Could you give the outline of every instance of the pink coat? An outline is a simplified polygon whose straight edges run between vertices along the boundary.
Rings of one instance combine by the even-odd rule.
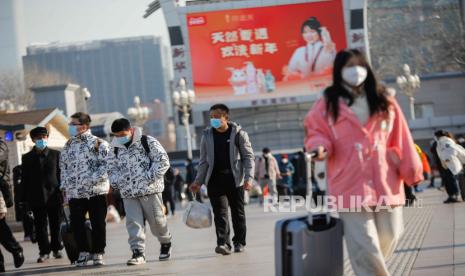
[[[403,205],[405,201],[403,182],[410,185],[415,184],[423,180],[421,161],[415,149],[413,140],[406,121],[400,108],[394,98],[390,97],[390,104],[389,114],[378,114],[370,117],[367,123],[363,126],[351,109],[341,99],[339,117],[335,123],[332,116],[327,116],[326,107],[326,102],[323,98],[317,101],[305,118],[305,128],[306,132],[305,143],[306,148],[310,151],[321,145],[327,150],[328,156],[327,162],[329,193],[336,198],[338,208],[358,208],[362,206],[370,206]]]

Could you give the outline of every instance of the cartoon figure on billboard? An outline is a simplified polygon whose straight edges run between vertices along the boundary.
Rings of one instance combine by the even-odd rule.
[[[272,75],[271,70],[266,70],[265,81],[266,92],[267,91],[269,93],[273,92],[276,88],[275,81],[275,77]]]
[[[329,31],[318,21],[316,17],[311,17],[302,23],[301,29],[301,33],[306,45],[295,50],[288,64],[287,68],[283,68],[284,80],[303,79],[313,76],[327,73],[331,71],[336,53],[336,48],[335,44],[331,39]]]
[[[247,79],[246,70],[243,68],[238,69],[230,67],[226,68],[231,72],[231,76],[228,80],[230,84],[233,88],[235,96],[236,95],[245,95],[247,92]]]

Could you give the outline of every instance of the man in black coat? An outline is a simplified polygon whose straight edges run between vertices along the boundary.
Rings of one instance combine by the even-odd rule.
[[[61,251],[63,248],[59,231],[62,218],[62,200],[61,193],[59,189],[60,183],[60,173],[59,164],[60,152],[47,147],[48,137],[48,132],[46,128],[42,127],[37,127],[30,131],[31,138],[35,145],[33,149],[22,157],[22,182],[24,189],[21,199],[29,206],[34,216],[34,224],[36,232],[36,237],[39,247],[40,252],[37,262],[42,263],[50,258],[50,254],[53,250],[53,256],[58,259],[63,257]],[[51,234],[51,241],[49,240],[47,226],[47,219]]]

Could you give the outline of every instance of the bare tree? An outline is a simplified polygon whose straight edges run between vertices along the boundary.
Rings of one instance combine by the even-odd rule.
[[[35,87],[56,85],[73,82],[71,78],[67,76],[64,76],[58,73],[39,69],[36,67],[30,67],[24,71],[24,75],[19,71],[9,71],[0,73],[0,101],[8,101],[14,106],[18,107],[21,106],[26,106],[27,108],[31,108],[35,102],[31,88]]]
[[[417,73],[424,74],[442,72],[456,72],[465,70],[465,45],[459,5],[451,1],[426,1],[410,0],[403,2],[368,0],[368,27],[371,57],[374,67],[382,78],[393,78],[399,74],[403,64],[408,63]]]

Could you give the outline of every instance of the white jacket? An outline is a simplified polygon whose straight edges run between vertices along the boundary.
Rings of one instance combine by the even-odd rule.
[[[108,193],[109,189],[109,184],[107,170],[106,160],[109,150],[109,146],[108,142],[104,141],[91,134],[90,130],[78,136],[71,138],[66,144],[60,156],[61,184],[61,189],[65,191],[68,198],[87,198]],[[98,152],[96,148],[99,143]]]
[[[463,169],[465,162],[465,149],[450,138],[446,137],[442,137],[438,139],[437,148],[437,152],[440,159],[444,168],[447,168],[455,175],[459,174]]]
[[[2,192],[0,190],[0,214],[7,213],[6,203],[5,203]]]
[[[147,141],[150,150],[148,156],[141,142],[142,133],[140,129],[136,128],[134,133],[132,142],[127,149],[126,146],[118,144],[115,140],[111,143],[111,149],[109,154],[107,163],[111,186],[119,190],[123,198],[135,198],[163,192],[164,188],[164,175],[170,166],[168,156],[165,150],[159,142],[151,136],[147,136]],[[117,157],[115,154],[115,148],[117,148]]]

